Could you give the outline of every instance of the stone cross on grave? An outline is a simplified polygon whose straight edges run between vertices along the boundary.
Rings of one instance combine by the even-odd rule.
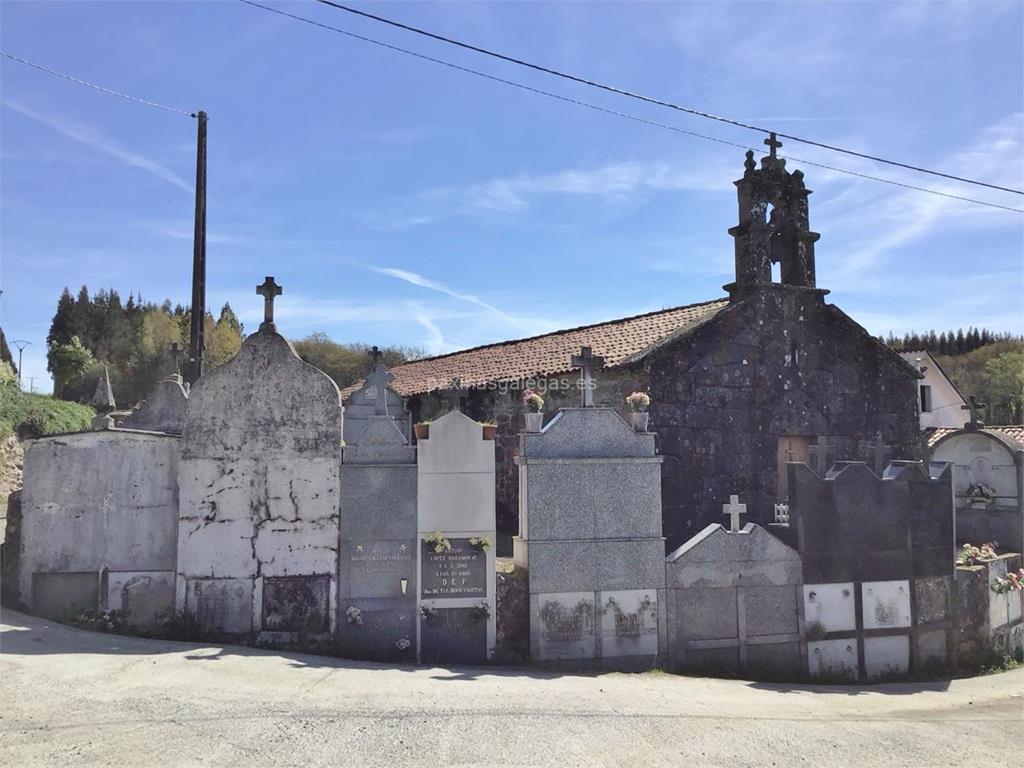
[[[580,386],[582,390],[582,407],[594,407],[593,393],[595,385],[591,375],[591,370],[603,368],[604,364],[604,357],[594,356],[591,347],[582,345],[580,355],[572,355],[570,363],[571,367],[581,369]]]
[[[447,388],[441,391],[442,398],[448,401],[449,411],[454,411],[461,412],[461,402],[468,394],[467,389],[462,386],[459,378],[455,377],[451,379]]]
[[[372,359],[372,370],[376,370],[380,362],[383,353],[381,351],[375,344],[371,349],[369,353]]]
[[[776,150],[784,145],[778,141],[774,132],[771,132],[768,139],[765,139],[763,143],[769,147],[769,155],[772,160],[777,159]]]
[[[274,325],[274,298],[283,293],[283,288],[276,283],[273,276],[266,276],[264,283],[256,287],[256,292],[264,297],[265,304],[264,311],[264,321],[260,326],[259,330],[275,330]]]
[[[970,410],[970,421],[964,425],[964,429],[975,431],[986,425],[978,419],[978,409],[987,407],[986,403],[982,402],[974,395],[970,395],[968,399],[968,404],[961,406],[961,410]]]
[[[740,515],[747,514],[746,504],[740,503],[738,495],[730,495],[730,499],[729,503],[723,505],[723,515],[730,515],[730,524],[729,533],[740,533]]]
[[[820,477],[824,477],[831,466],[828,459],[830,451],[833,447],[829,442],[828,438],[824,436],[819,436],[814,444],[809,447],[811,463],[815,471]]]
[[[889,450],[894,446],[885,444],[880,430],[875,436],[874,441],[867,441],[864,446],[868,451],[872,451],[874,455],[874,469],[876,474],[881,477],[884,471]]]

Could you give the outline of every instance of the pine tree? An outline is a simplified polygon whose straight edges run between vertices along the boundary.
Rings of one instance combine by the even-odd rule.
[[[16,375],[18,371],[13,359],[12,354],[8,346],[3,329],[0,327],[0,363],[5,363],[9,364],[14,374]]]
[[[67,287],[65,287],[58,301],[57,309],[52,321],[47,338],[48,347],[52,343],[63,344],[69,343],[72,336],[76,335],[75,330],[76,304]]]
[[[959,355],[966,353],[966,348],[965,335],[962,328],[959,328],[956,335],[955,346],[956,354]]]

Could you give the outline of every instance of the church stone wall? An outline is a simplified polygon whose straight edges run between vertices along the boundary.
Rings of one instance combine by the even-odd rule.
[[[834,446],[831,459],[859,459],[863,440],[879,432],[900,458],[912,458],[918,442],[917,389],[913,369],[836,308],[824,303],[821,290],[773,285],[734,303],[694,332],[657,351],[647,358],[651,397],[651,429],[657,433],[659,451],[663,457],[663,496],[666,537],[672,550],[702,528],[720,519],[721,504],[736,492],[746,501],[752,521],[763,525],[772,522],[776,500],[778,439],[786,436],[827,437]]]
[[[278,643],[326,637],[335,627],[342,412],[338,388],[323,372],[301,361],[287,341],[272,330],[263,330],[247,338],[236,358],[201,377],[191,391],[186,412],[180,472],[180,512],[177,606],[195,615],[203,624],[225,635]]]

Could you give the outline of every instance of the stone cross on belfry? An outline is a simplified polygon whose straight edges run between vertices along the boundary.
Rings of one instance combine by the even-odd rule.
[[[454,411],[461,412],[461,402],[467,395],[467,389],[462,386],[459,378],[455,377],[450,380],[448,387],[441,392],[442,397],[448,401],[449,407],[449,411]]]
[[[829,442],[828,438],[824,436],[819,436],[814,444],[809,447],[810,456],[814,470],[820,477],[824,477],[830,467],[828,456],[832,447]]]
[[[784,145],[778,141],[774,132],[771,132],[768,139],[765,139],[763,143],[769,147],[769,157],[774,160],[777,156],[776,153],[776,149]]]
[[[738,495],[730,495],[729,503],[723,505],[723,515],[730,515],[730,524],[729,533],[740,533],[740,515],[747,514],[746,504],[740,503]]]
[[[580,386],[582,390],[582,407],[594,407],[593,393],[595,385],[591,375],[591,370],[603,368],[604,364],[604,357],[594,356],[591,347],[582,345],[580,355],[572,355],[570,363],[571,367],[581,369]]]
[[[276,283],[273,276],[266,276],[264,283],[256,287],[256,292],[264,297],[265,304],[264,311],[264,321],[260,326],[260,330],[274,330],[274,298],[283,293],[283,288]]]
[[[982,402],[974,395],[970,395],[968,399],[968,404],[961,406],[961,410],[970,410],[970,421],[964,425],[965,429],[974,431],[986,425],[978,419],[978,409],[987,407],[987,403]]]

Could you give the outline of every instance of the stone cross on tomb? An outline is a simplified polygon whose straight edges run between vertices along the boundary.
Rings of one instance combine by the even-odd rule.
[[[730,495],[729,503],[723,505],[723,515],[730,515],[730,524],[729,533],[740,533],[740,515],[747,514],[746,503],[740,503],[738,495]]]
[[[582,346],[579,355],[572,355],[570,364],[572,368],[579,368],[581,371],[580,386],[582,390],[582,407],[594,407],[593,393],[595,386],[591,373],[592,370],[604,367],[604,357],[594,356],[590,346]]]
[[[824,477],[830,467],[829,458],[829,454],[833,447],[830,443],[828,438],[824,436],[819,436],[814,444],[809,447],[811,464],[815,471],[820,477]]]
[[[381,351],[375,344],[370,350],[369,353],[372,359],[372,370],[376,370],[380,362],[383,353]]]
[[[877,431],[874,440],[865,443],[865,448],[869,451],[873,452],[874,458],[874,471],[880,478],[884,471],[889,452],[894,446],[885,444],[881,432]]]
[[[970,421],[964,425],[965,429],[973,431],[985,426],[984,422],[980,421],[978,417],[978,409],[987,407],[987,403],[982,402],[974,395],[970,395],[968,399],[968,404],[961,406],[961,410],[970,410]]]
[[[441,391],[442,398],[448,401],[448,405],[449,411],[456,411],[461,412],[461,401],[468,396],[467,388],[463,387],[459,378],[455,377],[451,379],[447,388]]]
[[[778,141],[774,132],[771,132],[768,139],[765,139],[763,143],[769,147],[769,155],[772,160],[777,159],[776,150],[784,145]]]
[[[174,374],[180,374],[179,359],[180,352],[178,343],[170,343],[168,355],[170,363]]]
[[[256,292],[264,297],[264,321],[260,326],[260,330],[268,329],[274,331],[274,298],[283,294],[283,288],[276,283],[273,276],[266,276],[264,283],[256,287]]]

